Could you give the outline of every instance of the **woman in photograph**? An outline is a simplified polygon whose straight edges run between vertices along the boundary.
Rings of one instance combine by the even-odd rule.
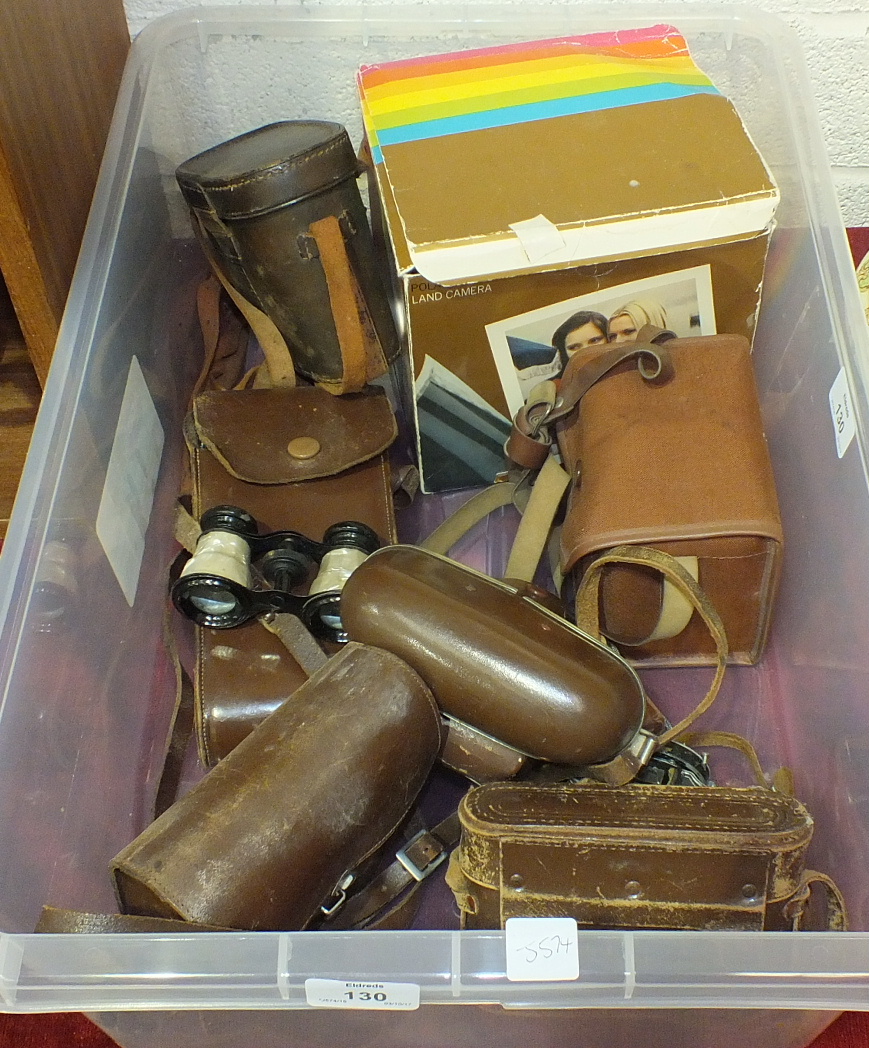
[[[610,342],[617,343],[635,341],[640,329],[647,324],[666,329],[667,323],[666,309],[658,302],[650,299],[640,298],[627,303],[614,312],[608,321],[608,338]]]
[[[598,345],[605,345],[609,339],[609,331],[606,317],[598,312],[587,310],[582,310],[571,315],[556,329],[552,336],[552,345],[558,351],[563,367],[571,356],[579,350]]]

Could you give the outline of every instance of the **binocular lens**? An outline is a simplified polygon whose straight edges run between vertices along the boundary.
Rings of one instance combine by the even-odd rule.
[[[188,600],[194,608],[206,615],[217,615],[221,616],[230,614],[237,607],[237,602],[234,596],[227,591],[222,592],[218,590],[205,594],[193,592],[188,595]]]

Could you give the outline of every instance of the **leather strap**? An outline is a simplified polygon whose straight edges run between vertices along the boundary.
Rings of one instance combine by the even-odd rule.
[[[798,888],[785,905],[783,910],[785,917],[791,921],[791,930],[800,931],[804,929],[804,924],[813,885],[820,885],[824,892],[826,904],[826,914],[824,930],[835,931],[847,931],[848,921],[846,904],[840,889],[828,875],[808,869],[803,871]]]
[[[516,415],[505,449],[508,458],[524,469],[540,468],[551,450],[555,424],[571,415],[590,388],[619,365],[636,360],[638,371],[645,380],[654,385],[663,385],[673,377],[673,365],[668,351],[650,341],[639,341],[605,350],[592,359],[581,362],[578,356],[569,361],[557,383],[550,381],[542,383],[533,389],[526,403]],[[675,336],[670,332],[644,328],[643,332],[662,340]]]
[[[610,564],[632,564],[654,568],[660,572],[680,590],[703,619],[716,644],[716,669],[713,680],[706,694],[694,711],[657,737],[657,749],[671,741],[687,729],[695,720],[709,709],[717,695],[724,675],[729,648],[723,623],[709,599],[686,569],[673,557],[659,550],[648,547],[623,545],[615,547],[592,562],[581,582],[576,597],[576,622],[579,627],[596,638],[601,638],[599,615],[599,595],[601,576],[604,568]]]
[[[163,759],[155,796],[152,815],[156,819],[173,803],[178,793],[184,760],[189,742],[194,732],[195,716],[195,690],[192,680],[182,664],[175,639],[173,625],[174,607],[168,599],[164,605],[163,632],[164,646],[173,666],[176,684],[175,702],[163,749]],[[174,576],[180,568],[180,562],[184,555],[180,554],[173,563],[170,573]]]
[[[215,275],[232,301],[247,321],[262,349],[268,374],[268,384],[272,386],[292,388],[296,385],[296,377],[291,351],[279,330],[270,317],[243,296],[230,284],[222,271],[218,261],[210,247],[209,237],[198,217],[192,212],[192,220],[199,225],[199,240]]]
[[[308,676],[312,676],[324,665],[328,657],[307,628],[297,616],[290,614],[276,614],[270,613],[260,617],[258,621],[268,630],[278,638]]]
[[[339,219],[330,215],[311,223],[310,232],[316,243],[328,290],[332,314],[335,324],[342,355],[343,372],[341,380],[317,380],[318,385],[336,395],[360,391],[369,381],[386,373],[388,367],[380,340],[351,265]]]
[[[693,615],[693,606],[684,594],[668,580],[664,579],[659,617],[651,633],[642,641],[634,644],[643,644],[658,640],[668,639],[676,636],[684,630]],[[699,581],[699,559],[695,556],[678,556],[673,558],[680,563],[695,581]]]
[[[738,734],[719,730],[712,730],[703,732],[690,732],[681,736],[679,741],[690,747],[697,749],[719,746],[737,750],[745,756],[752,770],[757,784],[786,796],[795,796],[795,790],[792,771],[786,767],[779,768],[769,780],[764,771],[754,747],[749,740]]]
[[[505,572],[505,578],[532,582],[547,543],[554,518],[570,479],[565,470],[550,455],[536,477],[511,548]]]
[[[34,932],[45,934],[87,933],[94,934],[114,933],[119,934],[139,933],[152,934],[179,934],[222,931],[233,931],[233,929],[173,919],[119,914],[100,914],[48,906],[44,906]]]
[[[423,882],[448,856],[459,841],[461,829],[457,812],[453,812],[431,829],[421,831],[398,852],[394,861],[356,893],[348,898],[321,926],[323,930],[371,929],[405,927],[409,924],[408,911],[418,905],[417,892]]]
[[[199,324],[203,338],[204,354],[203,366],[193,389],[192,398],[206,387],[213,389],[233,389],[244,381],[244,371],[249,333],[249,327],[223,296],[222,285],[213,271],[198,284],[196,299]]]
[[[476,524],[498,508],[505,506],[513,502],[519,482],[513,480],[495,483],[483,489],[475,494],[449,516],[421,542],[420,546],[428,551],[444,555]]]

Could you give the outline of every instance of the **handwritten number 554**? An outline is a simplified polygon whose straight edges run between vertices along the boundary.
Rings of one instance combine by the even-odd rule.
[[[555,955],[568,954],[572,942],[558,935],[553,935],[536,940],[517,948],[516,953],[524,953],[526,963],[533,964],[539,959],[547,960]]]

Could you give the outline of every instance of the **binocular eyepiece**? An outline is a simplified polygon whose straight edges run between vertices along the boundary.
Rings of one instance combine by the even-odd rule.
[[[175,608],[198,625],[215,629],[236,628],[266,613],[289,613],[298,616],[316,637],[341,643],[347,640],[340,621],[340,593],[348,577],[381,543],[371,527],[356,521],[343,521],[328,527],[321,543],[293,530],[260,534],[258,524],[251,514],[236,506],[217,506],[205,512],[200,521],[201,533],[193,555],[170,590]],[[318,570],[306,596],[292,592],[310,576],[317,566]],[[253,564],[268,588],[258,588],[254,580]]]

